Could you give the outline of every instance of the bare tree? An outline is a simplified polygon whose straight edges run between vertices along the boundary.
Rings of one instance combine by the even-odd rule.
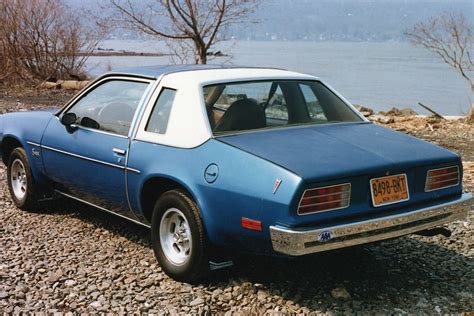
[[[469,72],[474,70],[473,60],[471,58],[470,50],[472,49],[473,43],[472,25],[466,19],[462,13],[456,14],[450,13],[446,13],[440,16],[431,18],[425,22],[419,22],[410,30],[405,33],[408,38],[414,45],[418,45],[426,48],[430,50],[440,57],[443,61],[457,71],[470,85],[471,91],[474,91],[474,83]]]
[[[150,35],[165,39],[170,46],[171,52],[177,55],[182,61],[191,54],[194,58],[194,62],[198,64],[206,64],[208,60],[208,52],[213,45],[225,39],[225,29],[232,24],[244,22],[248,16],[254,9],[256,4],[256,0],[158,0],[146,7],[141,7],[129,0],[110,0],[112,6],[119,15],[119,20],[124,22],[131,28]]]
[[[95,26],[87,27],[81,23],[79,15],[73,13],[59,0],[0,0],[0,45],[1,63],[8,66],[2,70],[0,77],[19,77],[25,79],[37,79],[41,80],[56,79],[66,79],[70,78],[79,79],[84,77],[83,68],[85,63],[105,33],[105,29]]]

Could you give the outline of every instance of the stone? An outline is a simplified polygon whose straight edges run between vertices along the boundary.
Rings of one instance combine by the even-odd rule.
[[[69,279],[64,282],[66,283],[64,283],[66,287],[70,287],[74,286],[77,282],[75,280]]]
[[[257,299],[260,301],[265,300],[267,296],[266,292],[262,290],[259,290],[257,293]]]
[[[205,303],[204,299],[203,299],[199,297],[197,298],[192,301],[191,301],[189,305],[192,307],[204,304]]]
[[[351,296],[349,292],[343,287],[338,287],[331,290],[331,295],[334,299],[341,300],[347,300],[351,299]]]
[[[359,112],[366,117],[368,117],[375,113],[374,112],[373,109],[368,108],[360,105],[354,105]]]
[[[94,308],[97,309],[101,308],[102,306],[102,305],[99,301],[95,301],[89,304],[89,305]]]
[[[57,270],[57,271],[50,274],[47,279],[47,282],[52,283],[54,283],[60,280],[60,279],[63,275],[63,271],[61,270]]]
[[[382,123],[385,124],[393,123],[395,118],[387,116],[380,114],[376,114],[378,115],[371,115],[369,118],[369,120]]]

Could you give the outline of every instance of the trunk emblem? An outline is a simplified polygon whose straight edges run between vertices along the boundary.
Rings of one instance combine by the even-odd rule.
[[[273,194],[275,194],[279,188],[282,182],[282,180],[280,179],[276,179],[274,185],[273,190]]]

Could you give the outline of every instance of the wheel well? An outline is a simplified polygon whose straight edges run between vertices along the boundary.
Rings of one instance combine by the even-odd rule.
[[[143,187],[141,195],[141,203],[143,214],[149,223],[151,220],[152,214],[156,202],[160,197],[164,193],[171,190],[180,190],[191,198],[193,197],[188,190],[184,186],[177,182],[168,178],[160,177],[152,178],[146,181]]]
[[[7,137],[2,140],[1,148],[2,150],[2,160],[5,165],[7,165],[11,153],[14,149],[18,147],[22,147],[22,144],[16,139],[12,137]]]

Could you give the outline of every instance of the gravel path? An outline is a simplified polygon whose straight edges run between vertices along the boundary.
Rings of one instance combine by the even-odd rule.
[[[458,313],[474,311],[474,215],[472,211],[467,221],[450,224],[454,236],[448,239],[441,237],[406,237],[378,244],[320,254],[295,260],[252,257],[241,257],[238,266],[216,272],[207,283],[197,286],[175,282],[163,273],[154,258],[147,229],[94,209],[66,200],[46,203],[34,213],[25,213],[15,208],[11,202],[5,182],[5,169],[2,164],[0,171],[0,312],[12,313],[40,311],[47,312],[102,312],[193,313],[239,311],[258,313],[275,311],[305,313],[313,311],[321,313]],[[465,163],[465,188],[473,192],[474,161],[470,160]],[[439,131],[438,140],[444,144],[450,138]],[[463,148],[463,154],[472,159],[473,148]]]

